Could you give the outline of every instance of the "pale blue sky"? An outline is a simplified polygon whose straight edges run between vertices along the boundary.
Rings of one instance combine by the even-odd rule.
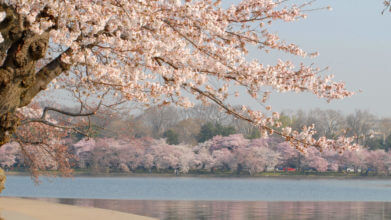
[[[299,109],[328,108],[340,110],[346,113],[354,112],[355,109],[364,109],[380,116],[391,116],[391,13],[382,15],[382,0],[319,0],[314,7],[331,5],[332,11],[320,11],[310,12],[308,18],[295,23],[282,24],[272,27],[279,34],[281,38],[297,44],[307,50],[320,52],[320,56],[314,59],[309,59],[305,62],[315,63],[319,67],[330,67],[329,73],[334,74],[337,81],[345,81],[349,89],[355,91],[363,90],[363,92],[341,101],[334,101],[328,104],[326,101],[318,99],[312,95],[304,94],[273,94],[269,103],[277,110],[290,109],[294,110]],[[264,63],[274,63],[277,58],[292,59],[292,57],[282,56],[278,54],[266,55],[262,53],[251,52],[250,56],[255,57]],[[223,4],[230,4],[239,0],[225,0]]]

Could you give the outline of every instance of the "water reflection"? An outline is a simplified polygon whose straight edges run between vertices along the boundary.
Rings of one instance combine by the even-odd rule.
[[[343,219],[391,219],[391,203],[387,202],[251,202],[229,201],[161,201],[139,200],[117,200],[95,199],[41,199],[43,200],[66,204],[82,206],[102,208],[137,214],[147,216],[155,217],[159,219],[198,219],[230,219],[234,220],[251,219]]]

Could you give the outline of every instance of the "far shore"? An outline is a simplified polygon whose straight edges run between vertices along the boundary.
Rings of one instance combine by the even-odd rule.
[[[369,174],[369,175],[356,174],[352,173],[326,172],[328,173],[306,172],[266,172],[257,174],[252,176],[244,174],[224,173],[206,173],[201,174],[193,173],[181,174],[177,175],[173,173],[118,173],[120,172],[103,173],[79,171],[76,171],[71,174],[71,177],[148,177],[169,177],[178,178],[182,177],[205,178],[270,178],[293,179],[391,179],[391,176]],[[6,176],[31,176],[30,172],[24,171],[5,171]],[[62,176],[55,172],[49,172],[49,175],[54,176]]]
[[[5,197],[0,197],[0,219],[3,220],[106,220],[110,219],[121,220],[152,220],[155,218],[141,216],[127,213],[97,208],[68,205],[47,202],[43,201],[28,199]]]

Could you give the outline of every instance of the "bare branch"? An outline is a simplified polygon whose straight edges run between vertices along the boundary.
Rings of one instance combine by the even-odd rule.
[[[64,115],[70,116],[73,117],[82,117],[94,115],[98,111],[100,104],[94,111],[86,113],[77,113],[69,112],[55,108],[51,107],[45,107],[43,113],[41,117],[41,119],[45,119],[48,111],[52,111],[60,113]]]

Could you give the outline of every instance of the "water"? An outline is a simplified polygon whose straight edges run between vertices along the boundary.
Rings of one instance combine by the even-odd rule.
[[[181,178],[111,177],[107,178],[89,177],[43,179],[41,185],[35,185],[29,177],[9,176],[2,196],[27,197],[44,197],[48,200],[61,203],[99,207],[155,217],[162,219],[387,219],[391,218],[391,180],[357,179],[301,179],[245,178]]]
[[[168,178],[125,177],[121,178],[112,177],[106,178],[88,177],[42,179],[41,185],[36,185],[29,177],[9,176],[6,183],[6,188],[3,193],[4,196],[29,197],[70,198],[115,199],[150,200],[203,200],[244,201],[384,201],[391,202],[391,180],[339,179],[341,180],[329,179],[305,179],[301,180],[289,179],[257,178]]]

